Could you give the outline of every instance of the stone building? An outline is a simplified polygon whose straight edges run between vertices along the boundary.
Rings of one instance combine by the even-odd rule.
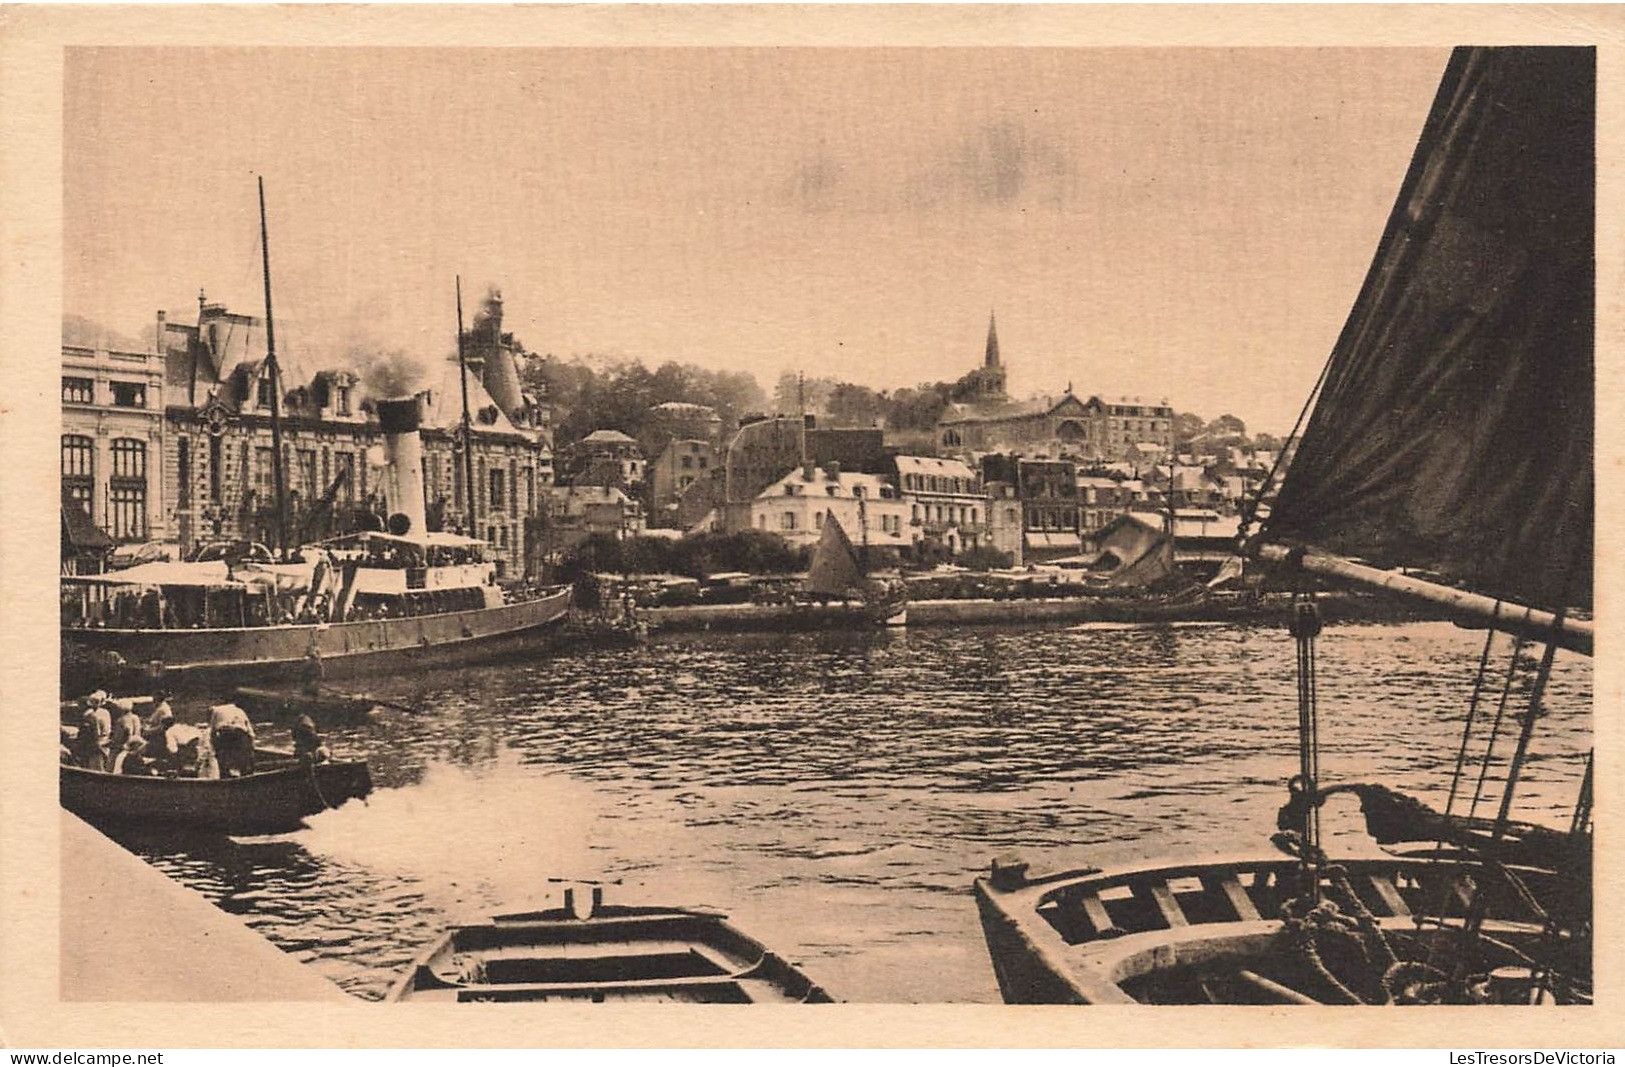
[[[289,371],[295,362],[278,353],[285,503],[279,515],[274,472],[271,418],[273,389],[261,320],[210,303],[200,294],[197,324],[174,323],[160,312],[152,351],[115,353],[64,344],[62,472],[64,494],[83,503],[95,523],[119,541],[166,540],[186,552],[213,540],[244,540],[275,544],[284,529],[291,545],[377,524],[385,507],[380,476],[382,436],[372,412],[373,390],[356,368],[331,364],[309,375]],[[545,421],[535,400],[516,392],[508,409],[487,390],[483,377],[503,374],[501,356],[485,352],[467,374],[474,474],[474,533],[492,542],[491,554],[506,574],[522,573],[538,510],[537,490],[552,480],[551,449],[538,424]],[[464,471],[461,385],[454,359],[430,363],[409,390],[422,404],[424,479],[430,528],[466,529],[468,511]]]
[[[672,438],[650,466],[648,470],[651,509],[649,519],[651,525],[666,528],[684,528],[682,501],[696,483],[710,480],[719,463],[718,449],[711,440]]]
[[[166,375],[164,361],[155,351],[135,351],[95,344],[62,346],[60,468],[62,495],[117,543],[170,538],[172,507],[162,475]]]
[[[917,539],[908,521],[908,504],[883,475],[844,471],[835,462],[821,468],[810,462],[790,472],[764,489],[750,505],[751,528],[781,535],[796,548],[817,544],[826,518],[833,514],[856,547],[890,551],[890,555]]]
[[[955,555],[984,544],[988,536],[988,507],[980,476],[959,460],[930,457],[897,456],[892,461],[895,484],[910,507],[910,525],[917,535],[916,539],[939,544]]]
[[[1084,401],[1075,396],[1069,383],[1062,398],[1012,401],[1006,391],[1006,368],[1001,358],[994,320],[990,320],[984,363],[959,381],[956,401],[948,405],[936,424],[936,443],[942,454],[967,457],[990,452],[1017,452],[1031,456],[1056,459],[1153,461],[1171,454],[1174,442],[1173,411],[1166,403],[1149,404],[1139,400],[1104,401],[1095,395]]]

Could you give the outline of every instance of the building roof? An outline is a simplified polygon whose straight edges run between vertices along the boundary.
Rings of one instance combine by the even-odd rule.
[[[450,431],[462,425],[462,386],[459,382],[460,367],[454,360],[443,360],[431,365],[424,379],[419,384],[424,399],[421,412],[423,428]],[[534,436],[517,428],[502,411],[483,384],[479,375],[471,368],[463,373],[466,382],[471,425],[474,434],[503,434],[527,437]]]
[[[584,444],[604,443],[623,444],[637,444],[635,439],[619,431],[608,429],[600,429],[592,432],[581,439]]]
[[[867,499],[894,499],[892,486],[884,476],[859,472],[841,471],[833,475],[826,469],[813,467],[810,480],[803,469],[799,467],[769,485],[757,496],[757,500],[788,496],[785,491],[786,485],[798,487],[795,496],[815,497],[854,498],[853,487],[863,486]]]
[[[966,464],[956,459],[912,456],[896,456],[895,460],[899,474],[918,474],[975,479],[975,474]]]

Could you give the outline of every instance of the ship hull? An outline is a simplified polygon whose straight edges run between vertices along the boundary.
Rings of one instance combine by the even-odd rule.
[[[286,676],[303,665],[314,649],[326,677],[387,670],[407,665],[418,666],[465,663],[475,659],[495,658],[522,651],[538,633],[564,620],[571,596],[567,587],[531,600],[488,608],[438,614],[320,624],[174,630],[63,629],[64,646],[77,646],[81,663],[115,653],[127,671],[149,677],[188,677],[229,673],[234,677]],[[71,670],[65,667],[65,682],[98,683],[91,678],[70,679]]]

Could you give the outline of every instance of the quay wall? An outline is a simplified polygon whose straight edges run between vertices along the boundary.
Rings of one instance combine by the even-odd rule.
[[[1128,623],[1223,622],[1245,624],[1284,625],[1290,610],[1286,596],[1277,594],[1260,603],[1207,602],[1184,606],[1136,601],[1132,598],[1078,596],[1045,598],[911,600],[908,606],[908,626],[1105,622]],[[735,630],[739,631],[793,629],[807,620],[807,612],[785,605],[738,604],[722,605],[698,604],[640,608],[637,617],[653,631]],[[1318,600],[1326,622],[1391,621],[1449,616],[1388,598],[1362,593],[1334,591],[1321,594]]]
[[[343,1001],[351,999],[337,985],[281,950],[233,916],[161,873],[74,815],[61,812],[60,998],[65,1001],[154,1001],[183,1002],[268,1001]]]

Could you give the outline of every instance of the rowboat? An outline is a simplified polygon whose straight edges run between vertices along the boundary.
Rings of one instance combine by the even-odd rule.
[[[65,764],[60,766],[60,795],[62,806],[92,824],[173,825],[237,835],[285,833],[301,828],[304,818],[368,795],[373,787],[366,762],[331,760],[304,766],[289,753],[271,749],[256,749],[256,773],[228,779],[113,774]]]
[[[358,722],[366,720],[382,708],[401,708],[405,706],[377,699],[365,694],[358,694],[322,687],[313,692],[301,689],[276,689],[241,686],[235,689],[235,702],[258,718],[284,719],[307,715],[317,722]]]
[[[830,1003],[831,997],[797,968],[727,922],[724,914],[704,909],[603,905],[597,889],[589,916],[577,917],[573,891],[566,890],[564,907],[498,916],[484,923],[455,927],[428,947],[392,989],[387,999],[447,1003],[538,1001],[601,1003],[627,1001],[698,1003]]]
[[[1475,862],[1463,855],[1342,858],[1307,886],[1299,863],[1285,856],[1157,864],[1112,870],[1030,874],[1026,864],[1012,857],[995,862],[989,875],[976,881],[974,892],[1002,998],[1011,1004],[1343,1004],[1441,1000],[1452,976],[1439,968],[1457,957],[1464,919],[1477,914],[1478,934],[1469,967],[1488,982],[1480,994],[1499,1003],[1529,1003],[1536,982],[1530,961],[1542,954],[1551,915],[1540,903],[1560,896],[1564,882],[1550,872]],[[1564,954],[1579,956],[1583,946],[1569,941]],[[1317,899],[1318,916],[1301,903]]]

